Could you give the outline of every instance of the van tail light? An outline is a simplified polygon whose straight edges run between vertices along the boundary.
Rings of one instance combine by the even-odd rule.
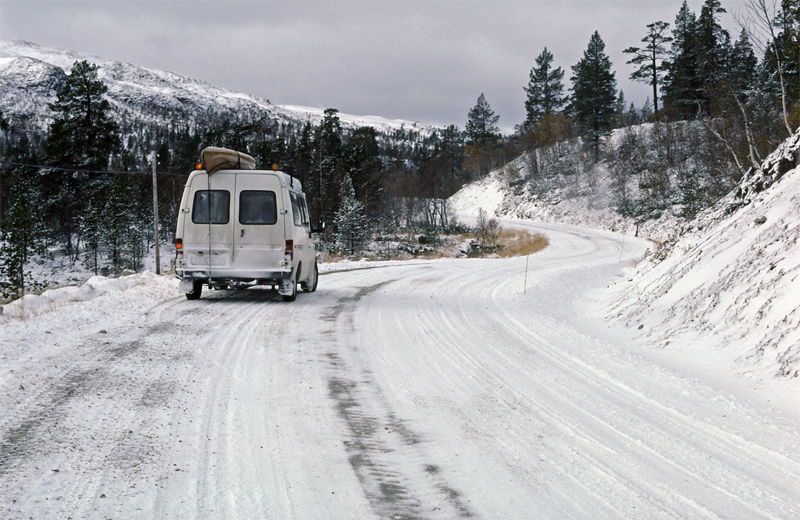
[[[285,245],[284,259],[287,261],[292,261],[293,259],[293,240],[286,240]]]
[[[180,259],[183,257],[182,244],[182,239],[180,238],[176,238],[175,242],[176,252],[176,259]]]

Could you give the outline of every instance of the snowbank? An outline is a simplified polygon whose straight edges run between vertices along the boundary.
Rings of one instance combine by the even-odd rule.
[[[22,319],[39,315],[60,307],[70,302],[84,301],[89,300],[110,292],[127,289],[139,285],[153,282],[163,278],[148,271],[117,278],[109,278],[101,276],[93,276],[80,287],[72,286],[44,291],[41,295],[28,294],[23,297],[1,307],[0,323],[4,323],[13,318],[18,318]]]

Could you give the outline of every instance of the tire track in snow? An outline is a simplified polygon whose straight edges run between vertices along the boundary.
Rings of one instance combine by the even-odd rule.
[[[397,281],[393,279],[360,288],[354,296],[343,297],[321,318],[331,324],[331,351],[326,354],[331,375],[328,382],[329,393],[345,425],[347,437],[345,445],[349,454],[349,461],[374,511],[382,518],[404,519],[472,517],[473,513],[459,493],[446,482],[437,465],[425,461],[424,451],[418,447],[425,442],[395,415],[370,372],[358,360],[357,349],[370,346],[343,343],[341,339],[354,337],[354,309],[363,305],[362,299]]]
[[[279,479],[282,472],[279,459],[267,460],[259,454],[268,438],[263,430],[253,429],[258,423],[251,414],[262,417],[266,410],[248,407],[247,390],[249,382],[243,374],[259,363],[252,363],[253,351],[258,350],[259,334],[275,308],[282,307],[276,292],[256,290],[211,292],[209,296],[196,302],[186,302],[176,310],[184,319],[195,318],[182,326],[192,331],[193,343],[191,347],[201,361],[192,371],[192,385],[201,395],[192,400],[200,407],[187,413],[176,413],[172,419],[175,424],[191,422],[193,426],[182,429],[189,442],[181,449],[195,451],[199,456],[175,454],[175,460],[192,460],[191,465],[170,476],[156,498],[156,515],[161,517],[210,515],[221,518],[270,516],[291,518],[285,498],[275,494],[272,490],[285,488],[284,483],[265,485],[264,480]],[[175,495],[185,495],[184,504],[176,504]],[[237,483],[247,493],[236,493],[232,483]]]

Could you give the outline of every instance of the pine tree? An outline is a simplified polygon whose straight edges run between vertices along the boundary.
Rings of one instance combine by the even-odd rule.
[[[562,67],[552,68],[553,56],[546,47],[536,59],[537,66],[530,71],[529,85],[523,89],[527,94],[525,105],[527,115],[523,127],[527,129],[532,129],[542,117],[550,116],[562,108],[568,102],[568,97],[563,94],[564,86],[562,82],[564,74]]]
[[[640,66],[630,76],[630,80],[648,82],[653,88],[654,111],[658,113],[658,87],[661,82],[665,67],[663,61],[667,54],[664,44],[671,42],[673,38],[663,35],[670,23],[659,21],[647,25],[649,32],[641,41],[646,44],[644,48],[632,47],[627,48],[623,52],[634,56],[626,63]]]
[[[111,104],[103,97],[109,88],[97,76],[97,66],[86,61],[79,61],[74,63],[63,88],[58,92],[56,101],[48,106],[55,112],[55,118],[50,128],[50,135],[46,144],[47,156],[53,166],[93,170],[103,170],[109,167],[110,156],[118,151],[120,142],[118,125],[107,115]]]
[[[108,168],[111,156],[117,152],[121,146],[118,127],[108,114],[111,105],[104,97],[108,87],[97,77],[97,66],[83,60],[74,63],[63,88],[57,95],[56,101],[48,105],[55,115],[45,147],[46,160],[49,166],[83,170],[104,170]],[[73,234],[80,238],[80,222],[85,209],[89,180],[95,178],[97,174],[87,173],[66,174],[62,171],[52,170],[45,173],[44,184],[48,224],[58,239],[64,240],[68,256],[72,256],[77,249],[73,247]]]
[[[588,47],[580,61],[572,67],[573,75],[572,80],[573,84],[572,109],[577,121],[579,135],[588,141],[593,148],[595,161],[599,160],[599,144],[601,137],[609,134],[613,127],[617,97],[615,74],[611,69],[611,61],[604,51],[605,45],[597,31],[591,37]]]

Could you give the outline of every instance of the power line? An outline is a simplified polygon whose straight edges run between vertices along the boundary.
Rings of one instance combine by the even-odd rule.
[[[106,174],[131,174],[152,175],[152,172],[142,171],[113,171],[97,170],[75,169],[66,168],[42,165],[37,165],[8,161],[0,159],[0,163],[10,165],[33,168],[46,169],[72,173],[83,173]],[[179,174],[163,172],[157,172],[158,175],[162,175],[184,177],[188,177],[188,174]]]

